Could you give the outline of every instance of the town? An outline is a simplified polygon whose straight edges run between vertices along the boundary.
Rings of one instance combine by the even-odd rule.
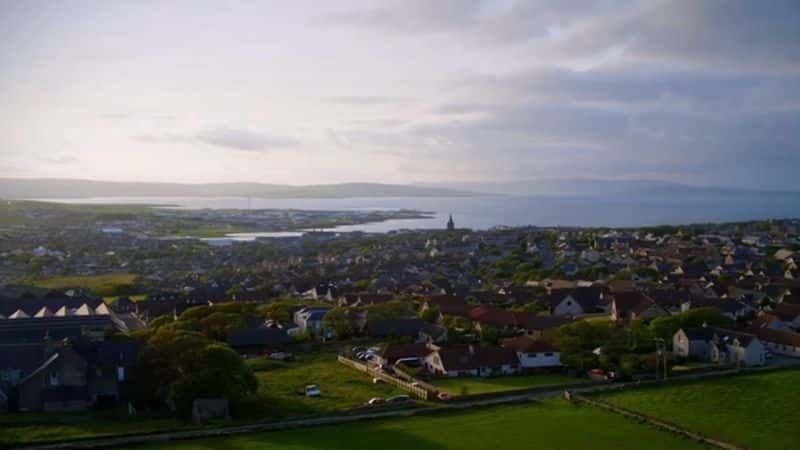
[[[19,445],[134,433],[281,421],[294,418],[412,411],[561,395],[601,402],[606,389],[715,377],[797,377],[800,355],[800,220],[786,220],[634,228],[498,227],[487,230],[460,229],[453,216],[437,230],[402,230],[381,234],[357,232],[307,232],[245,241],[215,241],[151,232],[151,213],[94,213],[76,228],[63,227],[55,206],[31,203],[5,217],[0,244],[0,269],[5,285],[0,292],[0,440]],[[71,431],[55,437],[47,428],[68,415]],[[722,435],[721,440],[756,446],[748,437]],[[14,213],[31,217],[30,207],[37,212],[37,224],[14,219]],[[797,443],[796,428],[787,435],[780,443]],[[662,387],[679,392],[681,384]]]

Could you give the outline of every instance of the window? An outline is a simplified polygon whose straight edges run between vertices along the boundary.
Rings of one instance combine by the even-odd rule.
[[[57,372],[50,372],[49,377],[50,385],[53,386],[57,386],[60,384],[59,375]]]
[[[552,357],[553,355],[553,353],[552,352],[548,352],[543,355],[546,357]]]

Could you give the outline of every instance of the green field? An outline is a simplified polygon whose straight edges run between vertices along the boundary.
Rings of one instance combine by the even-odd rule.
[[[175,429],[192,426],[173,419],[128,419],[124,410],[114,411],[71,413],[18,413],[0,414],[0,449],[5,444],[17,444],[47,441],[93,437],[105,435]]]
[[[474,377],[448,378],[436,379],[431,382],[433,385],[454,395],[488,393],[552,385],[556,385],[571,384],[588,381],[587,379],[577,378],[559,374],[535,374],[531,375],[508,376],[484,378]]]
[[[477,409],[465,412],[303,429],[299,429],[233,437],[158,444],[136,447],[143,449],[177,449],[181,450],[222,449],[357,450],[361,449],[398,450],[414,449],[419,450],[498,450],[579,450],[583,449],[604,450],[698,450],[706,448],[696,443],[588,406],[576,406],[554,398],[540,403]]]
[[[723,440],[761,450],[779,450],[800,448],[800,376],[800,370],[786,370],[760,374],[753,374],[659,387],[654,387],[597,396],[617,405],[663,419]]]
[[[260,382],[259,395],[265,397],[264,402],[271,407],[274,416],[303,415],[322,413],[362,405],[373,397],[387,397],[406,393],[391,385],[383,384],[373,385],[370,376],[338,363],[335,353],[326,352],[309,355],[302,355],[298,361],[285,362],[269,361],[265,363],[270,369],[255,372]],[[309,384],[316,384],[322,392],[321,397],[311,398],[298,395],[297,391]],[[265,361],[248,361],[255,370]]]
[[[112,297],[129,293],[137,276],[136,274],[128,273],[116,273],[112,274],[106,274],[86,276],[74,276],[54,277],[36,280],[31,283],[36,286],[45,288],[56,289],[73,288],[78,287],[87,289],[98,295],[105,297]]]

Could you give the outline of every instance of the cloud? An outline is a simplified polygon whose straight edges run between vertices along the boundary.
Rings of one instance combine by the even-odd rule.
[[[730,186],[744,184],[756,185],[760,182],[750,175],[772,173],[788,182],[785,167],[800,166],[800,79],[782,74],[766,75],[651,70],[644,68],[617,68],[577,72],[565,69],[523,70],[506,75],[478,76],[448,82],[451,100],[433,108],[434,116],[420,119],[399,129],[337,130],[336,138],[350,147],[401,155],[410,160],[457,161],[461,168],[469,166],[475,179],[508,177],[523,178],[559,173],[575,176],[635,177],[657,175],[708,184],[713,183]]]
[[[105,113],[99,115],[100,118],[106,120],[121,120],[126,119],[131,117],[131,113]]]
[[[402,102],[406,100],[392,97],[376,96],[339,96],[335,97],[331,97],[327,99],[330,103],[353,105],[391,104]]]
[[[74,164],[80,162],[79,158],[69,155],[56,155],[43,157],[41,159],[44,163],[56,165],[65,165]]]
[[[800,5],[796,0],[778,0],[766,2],[711,0],[702,1],[690,0],[565,0],[561,1],[531,0],[509,2],[444,0],[440,1],[406,0],[329,16],[324,21],[329,24],[361,28],[398,37],[412,37],[435,33],[448,35],[460,41],[486,46],[523,46],[532,58],[553,63],[573,63],[577,67],[593,67],[588,62],[601,63],[605,60],[705,68],[711,70],[786,71],[797,74],[800,69]]]
[[[265,133],[240,129],[219,127],[213,129],[202,131],[195,136],[196,139],[207,144],[219,147],[243,151],[258,152],[264,152],[276,149],[297,146],[297,141],[289,138],[269,135]]]

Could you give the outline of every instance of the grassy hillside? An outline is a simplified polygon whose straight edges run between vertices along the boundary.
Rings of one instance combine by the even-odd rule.
[[[582,449],[605,450],[685,450],[706,448],[697,443],[671,435],[606,412],[586,406],[573,406],[562,400],[550,400],[540,403],[479,409],[468,412],[322,427],[231,437],[149,445],[134,448],[191,450],[200,449],[221,449],[352,450],[369,449],[392,450],[465,450],[571,450]]]
[[[718,438],[756,449],[767,450],[800,449],[800,413],[797,408],[800,403],[800,370],[793,370],[706,380],[687,384],[683,383],[665,387],[656,387],[599,396],[620,406],[664,419]]]
[[[34,285],[40,287],[54,289],[74,288],[77,287],[88,289],[98,295],[105,297],[111,297],[119,295],[127,295],[131,293],[131,289],[135,280],[138,275],[131,273],[117,273],[115,274],[107,274],[87,276],[76,276],[54,277],[36,280],[32,281]]]

